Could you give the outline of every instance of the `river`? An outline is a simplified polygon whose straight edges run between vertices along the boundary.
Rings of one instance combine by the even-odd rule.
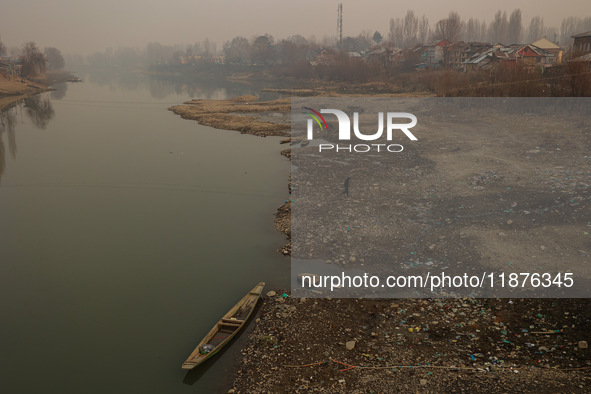
[[[287,198],[288,160],[280,155],[279,138],[262,138],[206,127],[172,114],[167,108],[192,98],[222,98],[239,94],[257,94],[244,88],[192,85],[175,78],[161,79],[136,73],[79,74],[85,82],[56,86],[57,90],[32,97],[3,113],[0,152],[0,323],[2,393],[151,393],[224,392],[229,389],[245,338],[244,332],[229,347],[194,371],[186,372],[179,367],[217,320],[259,281],[267,282],[266,290],[288,286],[289,262],[277,252],[285,237],[274,229],[273,213]]]

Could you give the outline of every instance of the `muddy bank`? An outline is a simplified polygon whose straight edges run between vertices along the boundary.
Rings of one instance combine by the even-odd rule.
[[[0,74],[0,109],[3,109],[24,98],[31,95],[40,93],[47,90],[47,86],[46,85],[31,81],[13,77],[9,78]]]
[[[278,290],[277,295],[266,297],[257,317],[257,323],[243,352],[243,359],[233,385],[235,393],[296,392],[366,393],[411,392],[582,392],[588,392],[591,379],[589,300],[524,300],[464,299],[424,300],[293,299]]]
[[[44,75],[29,79],[17,77],[10,77],[0,74],[0,109],[3,109],[26,97],[44,92],[50,90],[50,86],[56,83],[72,81],[79,81],[76,77],[69,72],[61,71],[49,72]]]
[[[366,96],[370,95],[373,97],[431,97],[436,95],[426,92],[404,92],[392,84],[380,82],[380,83],[349,84],[345,83],[331,83],[320,81],[310,81],[311,88],[266,88],[260,89],[260,92],[281,94],[296,97],[311,97],[315,96],[330,97],[345,97]]]

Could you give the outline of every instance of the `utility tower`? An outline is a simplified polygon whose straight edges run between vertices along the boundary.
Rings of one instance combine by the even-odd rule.
[[[337,20],[337,38],[338,42],[337,42],[339,50],[340,48],[341,50],[343,46],[342,39],[342,3],[338,3],[337,15],[338,13]]]

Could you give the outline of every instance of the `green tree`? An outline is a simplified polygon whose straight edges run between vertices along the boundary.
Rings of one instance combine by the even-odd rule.
[[[375,31],[372,38],[373,40],[376,44],[380,44],[383,38],[380,32],[379,31]]]

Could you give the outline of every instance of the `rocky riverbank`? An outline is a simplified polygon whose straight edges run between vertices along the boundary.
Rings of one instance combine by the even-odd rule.
[[[234,392],[253,393],[308,391],[336,393],[405,392],[588,392],[591,381],[591,301],[584,299],[381,299],[303,299],[290,297],[288,291],[276,289],[264,299],[234,381]],[[454,128],[441,124],[438,133],[421,143],[421,151],[412,151],[391,170],[390,179],[396,190],[373,180],[374,173],[359,170],[349,198],[334,207],[347,221],[342,226],[358,232],[330,230],[311,241],[349,242],[354,235],[384,236],[375,226],[376,220],[397,229],[401,263],[409,259],[411,266],[433,261],[480,262],[501,270],[513,265],[516,256],[530,264],[561,260],[566,268],[590,259],[589,226],[588,151],[591,140],[584,123],[575,123],[568,139],[560,138],[556,129],[541,131],[542,118],[522,124],[517,136],[508,128],[498,127],[492,140],[486,125],[503,124],[487,113],[474,119],[458,119]],[[270,115],[276,111],[289,111],[289,100],[252,105],[253,97],[209,103],[201,99],[172,111],[212,126],[258,135],[287,135],[288,117]],[[359,180],[384,186],[383,194],[398,196],[389,205],[375,208],[394,209],[397,214],[388,218],[378,211],[367,211],[366,222],[357,223],[353,208],[363,197]],[[291,202],[286,202],[277,210],[275,225],[290,241],[279,250],[285,255],[291,254]],[[341,255],[331,263],[350,266],[363,262]],[[443,227],[425,226],[432,221]],[[290,158],[291,149],[280,153]],[[283,119],[272,127],[273,119]],[[232,115],[226,119],[216,114]],[[280,130],[283,134],[266,134]]]
[[[459,299],[428,300],[424,299],[378,300],[292,298],[282,291],[267,293],[247,345],[242,351],[243,358],[233,385],[235,393],[322,392],[330,393],[459,392],[561,392],[578,393],[589,392],[591,380],[589,300]]]

